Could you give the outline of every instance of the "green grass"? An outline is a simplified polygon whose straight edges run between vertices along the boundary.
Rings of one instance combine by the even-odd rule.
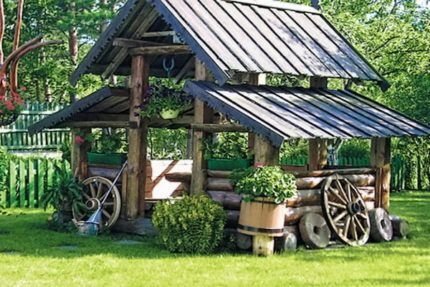
[[[412,230],[411,239],[382,244],[370,244],[361,248],[345,248],[316,251],[300,250],[294,253],[287,253],[267,258],[262,258],[241,254],[217,254],[209,256],[191,256],[173,255],[165,251],[153,238],[141,237],[103,236],[96,238],[80,238],[73,234],[56,233],[47,229],[45,222],[47,214],[38,210],[13,210],[11,215],[0,215],[0,286],[192,286],[430,286],[430,193],[407,193],[394,195],[392,201],[392,212],[406,218],[410,223]],[[120,245],[117,241],[125,238],[141,241],[138,245]],[[60,248],[68,245],[75,245],[77,249]]]

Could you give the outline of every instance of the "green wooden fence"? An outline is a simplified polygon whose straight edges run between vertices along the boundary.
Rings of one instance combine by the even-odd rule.
[[[70,133],[68,129],[48,129],[36,135],[30,136],[28,132],[28,127],[49,115],[62,108],[63,106],[50,103],[29,103],[21,113],[16,122],[15,122],[8,126],[0,128],[0,146],[1,146],[10,151],[17,151],[40,150],[38,151],[54,150],[58,149],[62,143],[70,141]]]
[[[68,163],[61,160],[41,158],[14,158],[9,161],[9,166],[7,172],[3,174],[6,178],[0,181],[4,186],[0,188],[0,205],[6,208],[10,207],[23,208],[36,208],[41,207],[40,201],[41,197],[48,187],[53,183],[55,176],[55,170],[54,166],[58,166],[69,167]]]

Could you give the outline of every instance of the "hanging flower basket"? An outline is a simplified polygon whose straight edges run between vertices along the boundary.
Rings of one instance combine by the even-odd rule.
[[[19,115],[19,113],[8,113],[4,114],[0,113],[0,127],[6,126],[11,124],[16,121]]]

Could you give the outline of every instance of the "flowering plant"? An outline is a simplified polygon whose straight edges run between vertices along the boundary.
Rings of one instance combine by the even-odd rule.
[[[154,81],[150,86],[148,90],[148,96],[141,106],[141,116],[147,118],[158,116],[163,110],[175,110],[182,111],[190,105],[191,101],[190,97],[186,93],[182,91],[180,85],[167,84],[160,81]],[[166,86],[168,85],[172,88]]]
[[[3,93],[0,94],[0,123],[4,125],[9,124],[15,120],[19,113],[23,110],[24,106],[24,102],[18,93],[12,91],[11,90],[9,94]]]

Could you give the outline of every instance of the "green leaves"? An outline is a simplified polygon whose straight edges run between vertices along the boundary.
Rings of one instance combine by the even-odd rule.
[[[223,237],[223,231],[226,220],[226,216],[223,208],[204,195],[189,197],[185,197],[181,200],[176,202],[167,201],[157,204],[152,219],[155,226],[160,231],[160,238],[162,242],[170,252],[187,253],[201,253],[206,254],[214,251],[219,245]]]
[[[235,192],[244,196],[244,200],[251,201],[258,197],[265,197],[274,199],[276,203],[280,204],[281,203],[295,195],[297,189],[295,177],[291,174],[285,173],[280,166],[266,166],[268,167],[256,168],[250,168],[243,170],[237,170],[232,173],[231,178],[235,187]]]

